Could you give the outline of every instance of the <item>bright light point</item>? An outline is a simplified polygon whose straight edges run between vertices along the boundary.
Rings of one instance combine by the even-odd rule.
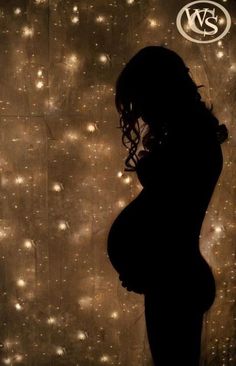
[[[16,310],[20,311],[21,309],[22,311],[22,306],[18,303],[16,304],[15,305]]]
[[[87,334],[83,331],[79,330],[81,331],[78,331],[77,338],[80,340],[85,340],[87,338]]]
[[[43,72],[40,68],[37,73],[38,77],[41,77],[43,74]]]
[[[71,21],[74,25],[75,24],[79,23],[79,17],[77,16],[73,16],[71,17]]]
[[[67,66],[72,69],[78,68],[77,67],[79,62],[78,58],[76,54],[71,54],[73,55],[67,56],[66,61]]]
[[[17,8],[14,10],[14,14],[17,15],[21,14],[21,8]]]
[[[60,356],[61,356],[65,354],[65,349],[62,347],[57,347],[56,350],[56,354]]]
[[[217,42],[218,46],[222,46],[222,41],[219,41]]]
[[[127,176],[129,177],[124,178],[124,180],[123,180],[125,184],[129,184],[131,181],[132,180],[131,177]]]
[[[115,311],[111,313],[111,318],[116,319],[118,319],[118,313],[119,312]]]
[[[99,23],[103,23],[105,21],[105,17],[101,15],[100,15],[96,17],[96,22]]]
[[[236,63],[233,63],[230,67],[230,71],[235,72],[236,72]]]
[[[222,232],[222,228],[220,226],[216,226],[215,228],[215,232],[220,233]]]
[[[117,174],[117,177],[120,178],[124,175],[123,174],[120,170]]]
[[[46,2],[46,0],[35,0],[35,2],[37,5],[42,4]]]
[[[109,59],[107,55],[106,54],[102,54],[99,56],[99,60],[102,64],[106,64],[107,63]]]
[[[23,360],[23,356],[19,354],[16,354],[15,357],[15,361],[20,362]]]
[[[23,356],[21,355],[15,355],[15,358],[16,362],[19,362],[23,361]]]
[[[126,204],[124,200],[119,200],[117,203],[118,207],[121,208],[125,207]]]
[[[41,81],[37,81],[36,83],[36,87],[39,89],[42,89],[44,85],[43,81],[39,80]]]
[[[33,28],[31,28],[27,26],[26,26],[22,28],[22,33],[23,37],[28,38],[26,37],[32,38],[32,37],[34,33],[34,32]]]
[[[135,0],[127,0],[127,4],[133,4]]]
[[[74,132],[68,132],[65,137],[70,140],[73,141],[79,140],[78,139],[78,134]]]
[[[19,176],[15,179],[15,183],[18,184],[22,184],[24,182],[24,178],[20,176]]]
[[[78,301],[79,305],[80,305],[81,309],[88,308],[92,306],[92,298],[88,296],[83,296],[85,297],[81,297]]]
[[[26,285],[26,281],[20,278],[20,279],[17,280],[17,285],[20,287],[25,287]]]
[[[105,355],[104,355],[100,357],[100,361],[105,363],[106,362],[110,361],[109,360],[109,356]]]
[[[62,190],[62,186],[61,183],[54,183],[53,186],[53,191],[58,192],[60,192]]]
[[[67,229],[68,227],[68,225],[66,221],[60,221],[59,225],[58,223],[58,228],[63,231]]]
[[[95,132],[96,128],[96,125],[92,123],[89,123],[87,126],[87,131],[91,132]]]
[[[217,54],[217,56],[219,59],[223,57],[224,56],[224,52],[222,51],[218,51]]]
[[[150,27],[154,28],[157,27],[158,23],[157,24],[157,20],[153,19],[149,19],[149,23]]]
[[[24,242],[24,247],[28,249],[31,249],[33,247],[33,243],[30,239],[26,239]]]
[[[4,358],[3,360],[4,364],[9,365],[11,365],[12,361],[11,358]]]
[[[74,12],[77,12],[78,10],[78,6],[74,6],[73,9]]]
[[[47,323],[50,324],[55,324],[56,322],[56,318],[54,317],[50,317],[47,319]]]

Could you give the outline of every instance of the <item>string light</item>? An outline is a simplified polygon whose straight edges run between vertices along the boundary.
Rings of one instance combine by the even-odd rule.
[[[22,306],[18,303],[16,304],[15,305],[16,310],[21,311],[22,310]]]
[[[47,319],[47,323],[53,325],[51,324],[56,324],[56,318],[54,317],[50,317]]]
[[[19,185],[23,183],[24,182],[24,178],[22,176],[18,176],[15,180],[15,183]]]
[[[18,362],[22,362],[23,360],[23,355],[17,354],[15,356],[15,361]]]
[[[108,55],[104,54],[101,54],[99,57],[99,61],[103,64],[107,64],[109,60],[109,59]]]
[[[92,123],[88,123],[90,124],[87,124],[87,131],[91,132],[95,132],[97,128],[96,124]]]
[[[108,355],[104,355],[100,357],[100,361],[103,363],[105,363],[109,362],[110,359]]]
[[[75,15],[71,17],[71,22],[74,24],[78,24],[79,22],[79,17],[76,15]]]
[[[78,56],[75,54],[71,54],[66,57],[66,64],[69,69],[74,70],[78,68],[79,62]]]
[[[21,13],[21,8],[17,7],[19,8],[15,8],[14,13],[16,15],[20,15]]]
[[[156,28],[158,25],[158,23],[156,19],[149,19],[149,24],[151,28]]]
[[[65,353],[65,348],[63,347],[57,347],[56,350],[56,354],[60,356],[63,356]]]
[[[53,184],[53,191],[57,192],[61,192],[63,187],[61,183],[56,182],[56,183]]]
[[[61,220],[58,225],[59,230],[64,231],[68,229],[68,223],[66,221],[62,220]]]
[[[111,313],[111,318],[116,319],[118,319],[119,316],[117,311],[115,311]]]
[[[37,76],[40,77],[43,75],[43,72],[40,68],[37,72]]]
[[[23,37],[28,38],[32,38],[34,34],[34,30],[33,28],[28,26],[24,26],[22,29],[22,33]]]
[[[217,53],[217,57],[220,59],[224,56],[224,52],[222,51],[218,51]]]
[[[17,280],[17,284],[19,287],[23,287],[22,288],[26,286],[26,281],[24,279],[20,278]]]
[[[100,15],[96,17],[96,22],[99,23],[104,23],[105,21],[105,17],[102,15]]]
[[[34,245],[32,240],[28,239],[26,239],[23,244],[26,249],[31,249],[33,246]]]
[[[35,0],[35,4],[39,5],[42,4],[47,3],[45,2],[49,0]]]
[[[82,341],[86,339],[87,337],[87,336],[86,332],[85,332],[81,330],[79,332],[78,330],[77,338]]]
[[[40,80],[36,82],[36,85],[37,89],[42,89],[44,85],[44,82],[41,80]]]

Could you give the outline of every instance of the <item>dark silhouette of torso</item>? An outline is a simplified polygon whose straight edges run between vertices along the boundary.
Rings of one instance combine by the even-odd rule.
[[[212,305],[215,295],[215,288],[214,279],[209,266],[202,256],[199,249],[199,237],[203,220],[222,168],[223,161],[220,143],[217,140],[215,130],[204,126],[204,121],[197,121],[198,116],[194,116],[180,128],[178,122],[168,137],[167,142],[158,145],[147,155],[140,159],[137,168],[137,174],[143,188],[139,195],[126,207],[122,211],[115,220],[110,230],[108,240],[108,254],[121,279],[128,289],[141,293],[146,293],[155,290],[159,292],[161,301],[165,302],[169,299],[178,296],[184,304],[188,302],[206,311]],[[196,121],[191,128],[192,120]]]

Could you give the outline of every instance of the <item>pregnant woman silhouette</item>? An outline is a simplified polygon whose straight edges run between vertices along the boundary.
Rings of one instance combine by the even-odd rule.
[[[161,46],[150,46],[142,49],[127,63],[118,78],[116,85],[116,106],[120,116],[120,127],[122,131],[122,141],[128,150],[128,156],[125,161],[127,171],[135,171],[143,188],[137,197],[126,207],[121,212],[113,223],[108,234],[107,245],[108,254],[112,264],[118,273],[123,286],[128,290],[144,295],[145,316],[148,338],[154,363],[158,366],[199,366],[203,314],[213,305],[215,297],[215,282],[211,269],[200,253],[199,244],[199,237],[202,224],[207,208],[223,166],[223,159],[220,145],[228,138],[227,126],[221,124],[201,99],[197,86],[192,79],[183,60],[173,51]],[[144,149],[137,154],[140,141]]]

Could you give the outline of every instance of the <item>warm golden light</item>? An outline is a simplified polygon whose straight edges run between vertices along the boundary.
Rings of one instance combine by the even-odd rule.
[[[25,287],[26,285],[26,281],[24,279],[20,278],[17,280],[17,285],[20,287]]]
[[[22,29],[22,33],[23,37],[28,38],[32,38],[34,34],[34,30],[33,28],[28,26],[24,26]]]

